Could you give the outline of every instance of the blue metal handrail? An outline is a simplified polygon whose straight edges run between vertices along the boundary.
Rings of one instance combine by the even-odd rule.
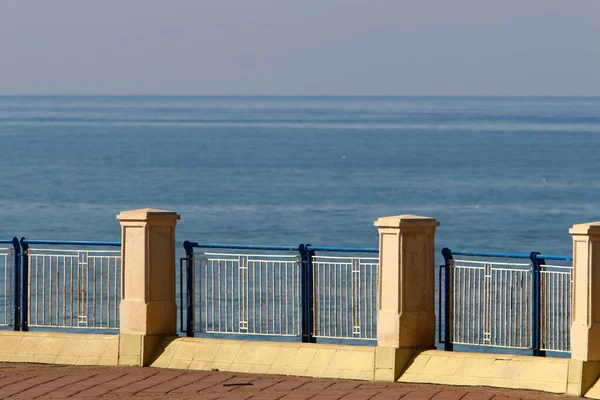
[[[459,250],[453,250],[447,249],[451,251],[452,255],[461,255],[466,256],[485,257],[508,258],[515,258],[530,259],[532,253],[518,253],[496,252],[477,251]],[[535,256],[536,259],[546,259],[551,260],[570,261],[574,260],[572,256],[564,255],[555,255],[536,253]]]
[[[379,248],[355,247],[341,247],[329,246],[331,247],[323,246],[315,246],[307,245],[307,250],[318,251],[344,252],[349,252],[372,253],[379,253]]]
[[[447,249],[450,250],[452,255],[458,255],[480,257],[488,257],[511,258],[520,258],[529,259],[531,253],[518,253],[496,252],[475,251],[459,250],[453,250]],[[442,251],[447,250],[443,249]]]
[[[299,246],[287,246],[265,245],[234,244],[212,243],[203,243],[184,241],[184,247],[187,248],[191,247],[198,248],[210,248],[233,249],[258,250],[266,250],[289,251],[298,251]]]
[[[91,246],[121,247],[121,242],[113,241],[84,241],[62,240],[39,240],[22,238],[20,242],[29,245],[36,244],[59,245]]]
[[[563,255],[558,255],[540,254],[536,254],[536,258],[539,259],[549,260],[566,261],[573,261],[573,256]]]
[[[210,243],[203,243],[184,241],[184,247],[189,248],[209,248],[232,249],[259,250],[293,251],[298,251],[301,245],[299,246],[271,245],[260,245],[238,244]],[[306,250],[317,251],[346,252],[375,253],[379,253],[379,248],[361,247],[349,247],[327,246],[314,246],[307,244],[309,245],[305,245]]]

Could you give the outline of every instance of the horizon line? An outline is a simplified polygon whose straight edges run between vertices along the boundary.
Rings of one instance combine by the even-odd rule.
[[[450,95],[446,94],[430,95],[396,95],[356,94],[105,94],[92,93],[86,94],[79,94],[75,93],[69,94],[45,94],[37,93],[15,94],[0,94],[0,97],[221,97],[225,98],[230,97],[236,97],[245,98],[249,97],[278,98],[297,98],[301,97],[308,98],[348,98],[352,97],[375,98],[600,98],[600,94],[594,95],[525,95],[521,94],[509,95]]]

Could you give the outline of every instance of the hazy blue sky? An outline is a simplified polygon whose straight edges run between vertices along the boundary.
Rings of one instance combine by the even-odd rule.
[[[0,1],[0,94],[284,94],[397,95],[600,95],[600,0],[455,0],[431,1],[275,0],[203,1],[199,0],[89,1],[76,0],[28,1]]]

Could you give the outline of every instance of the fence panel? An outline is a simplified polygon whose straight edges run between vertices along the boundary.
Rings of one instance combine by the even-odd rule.
[[[490,284],[491,288],[486,308],[489,314],[488,321],[490,335],[488,344],[500,347],[522,349],[530,349],[532,345],[531,302],[532,285],[531,280],[531,266],[527,263],[507,263],[491,264],[487,263],[488,269],[491,273]]]
[[[378,258],[368,257],[320,256],[313,256],[312,261],[313,273],[314,307],[314,336],[319,338],[352,339],[376,339],[377,307]]]
[[[339,340],[357,339],[374,341],[376,337],[377,310],[378,258],[362,255],[369,253],[379,253],[377,248],[321,247],[301,244],[297,246],[264,246],[236,244],[199,243],[185,241],[186,258],[181,259],[179,280],[180,302],[180,329],[189,336],[199,333],[212,334],[237,334],[297,337],[306,342],[314,342],[317,338]],[[315,255],[316,251],[331,255]],[[353,252],[360,256],[347,256]],[[365,340],[364,344],[374,344]]]
[[[27,323],[29,327],[96,329],[119,329],[119,305],[121,297],[121,250],[56,248],[25,248],[27,257]],[[26,241],[26,247],[37,241]],[[62,242],[64,246],[69,242]]]
[[[571,299],[572,293],[572,258],[568,256],[545,255],[535,252],[529,254],[519,253],[493,253],[444,250],[442,252],[446,261],[440,270],[440,310],[438,315],[440,326],[440,341],[447,344],[446,348],[451,350],[451,344],[500,347],[511,349],[531,349],[534,355],[542,355],[544,351],[561,352],[570,352]],[[441,340],[442,332],[446,338]]]
[[[455,259],[451,271],[453,291],[452,296],[452,314],[451,341],[456,344],[483,345],[523,349],[531,348],[531,267],[530,263],[491,262],[463,259]]]
[[[540,264],[541,318],[541,337],[540,344],[541,350],[548,351],[569,352],[571,347],[570,339],[571,317],[572,305],[571,301],[572,297],[572,264],[567,264],[566,260],[549,260],[544,263]]]
[[[198,306],[194,308],[194,331],[204,333],[299,336],[301,331],[300,256],[295,254],[264,254],[209,252],[193,252],[193,300]]]

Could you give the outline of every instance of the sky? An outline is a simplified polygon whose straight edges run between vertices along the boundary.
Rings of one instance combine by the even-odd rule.
[[[479,96],[600,96],[600,0],[410,0],[214,0],[120,0],[84,1],[80,0],[24,1],[0,0],[0,94],[105,94],[124,95],[147,94],[216,95],[387,95],[410,96],[436,95]]]

